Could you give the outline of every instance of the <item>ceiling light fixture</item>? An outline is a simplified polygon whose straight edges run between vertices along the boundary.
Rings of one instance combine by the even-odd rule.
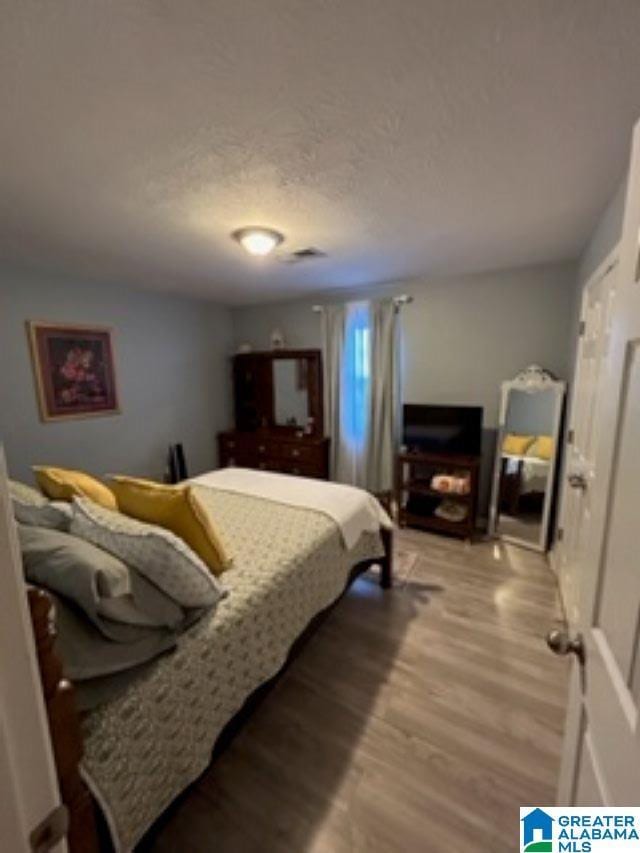
[[[250,254],[256,256],[265,256],[270,254],[279,244],[283,242],[284,237],[281,233],[271,229],[259,227],[247,227],[235,230],[231,236]]]

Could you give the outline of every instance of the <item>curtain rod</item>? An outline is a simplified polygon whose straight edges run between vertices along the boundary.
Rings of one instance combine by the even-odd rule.
[[[399,307],[413,302],[413,296],[405,294],[401,294],[392,298],[391,300],[396,307]],[[312,310],[317,313],[324,311],[324,306],[319,304],[312,305]]]

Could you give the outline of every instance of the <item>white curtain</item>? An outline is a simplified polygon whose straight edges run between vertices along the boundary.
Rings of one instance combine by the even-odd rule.
[[[400,380],[398,307],[390,300],[371,302],[371,368],[372,380],[371,387],[369,436],[366,467],[367,472],[366,487],[374,493],[392,489],[395,454],[399,443],[400,415]]]
[[[340,373],[342,364],[345,338],[345,305],[326,305],[322,312],[322,332],[324,387],[324,404],[325,432],[331,438],[329,462],[330,475],[332,479],[337,479],[336,474],[340,466],[340,446],[341,378]]]
[[[398,432],[399,390],[399,372],[397,330],[397,308],[391,300],[325,306],[322,327],[325,388],[325,412],[328,433],[331,438],[330,470],[333,479],[378,492],[390,489],[392,485],[394,456]]]

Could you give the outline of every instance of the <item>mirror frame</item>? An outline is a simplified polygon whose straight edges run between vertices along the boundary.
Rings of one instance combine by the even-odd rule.
[[[502,382],[497,442],[495,455],[488,531],[490,536],[533,550],[546,553],[548,549],[549,535],[549,525],[557,475],[562,423],[566,391],[566,383],[557,379],[549,372],[534,363],[522,371],[513,379]],[[506,423],[510,391],[521,391],[532,394],[551,390],[555,396],[553,427],[554,451],[550,464],[549,478],[544,500],[539,541],[533,542],[499,532],[498,525],[501,469],[502,465],[502,448],[506,432]]]
[[[274,361],[288,359],[305,359],[308,364],[309,415],[314,418],[313,430],[307,437],[319,439],[324,437],[323,375],[321,350],[316,349],[282,349],[236,354],[233,358],[233,370],[235,421],[236,429],[243,431],[253,431],[264,429],[284,435],[296,435],[304,431],[301,426],[279,425],[275,423]],[[250,428],[244,425],[242,411],[245,393],[245,385],[242,375],[248,371],[255,372],[257,376],[259,389],[254,401],[259,411],[260,423]]]

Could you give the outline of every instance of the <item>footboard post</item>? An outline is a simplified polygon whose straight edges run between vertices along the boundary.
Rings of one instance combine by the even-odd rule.
[[[54,756],[62,799],[69,812],[69,827],[67,838],[70,853],[98,853],[98,842],[91,795],[80,775],[79,766],[83,751],[82,738],[79,718],[75,707],[73,685],[63,677],[62,666],[54,650],[55,630],[52,618],[52,601],[45,591],[31,588],[28,594],[39,666]]]
[[[383,589],[388,589],[392,587],[393,575],[393,529],[381,528],[381,536],[385,553],[383,558],[380,563],[381,568],[380,579],[380,584]]]

